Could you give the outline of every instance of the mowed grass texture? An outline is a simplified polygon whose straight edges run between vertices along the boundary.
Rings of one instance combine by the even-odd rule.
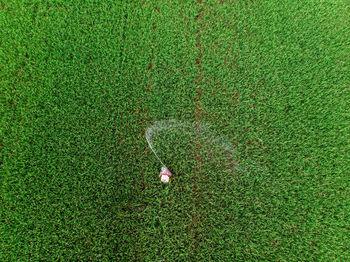
[[[347,1],[202,1],[0,1],[0,8],[1,172],[0,261],[24,260],[209,261],[266,260],[295,261],[306,260],[345,261],[350,259],[349,221],[350,121],[349,61],[350,43],[348,22],[350,11]],[[159,138],[166,145],[162,156],[174,175],[171,183],[164,187],[157,177],[161,167],[151,152],[144,137],[146,129],[157,120],[174,119],[195,123],[210,123],[214,137],[224,137],[235,149],[235,155],[227,157],[195,132],[188,136],[183,133],[162,134]],[[239,168],[227,169],[231,159]]]

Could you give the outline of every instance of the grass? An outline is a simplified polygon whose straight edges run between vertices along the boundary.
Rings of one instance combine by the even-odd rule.
[[[1,153],[1,206],[0,261],[27,260],[209,261],[262,260],[328,260],[345,261],[350,259],[349,222],[350,125],[349,56],[349,7],[346,1],[144,1],[140,2],[118,1],[0,1],[0,23]],[[223,135],[232,143],[238,154],[235,158],[243,167],[223,182],[220,155],[213,159],[205,142],[188,144],[185,139],[164,140],[178,145],[166,163],[174,175],[172,183],[163,188],[157,176],[160,166],[148,148],[143,134],[149,125],[162,118],[211,123],[214,134]]]

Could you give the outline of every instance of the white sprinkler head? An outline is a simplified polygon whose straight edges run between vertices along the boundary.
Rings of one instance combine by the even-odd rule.
[[[161,181],[165,184],[169,182],[169,176],[167,175],[162,175],[161,177]]]

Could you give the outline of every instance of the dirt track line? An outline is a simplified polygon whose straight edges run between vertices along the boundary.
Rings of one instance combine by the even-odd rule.
[[[119,83],[123,82],[122,81],[122,75],[123,57],[125,53],[125,47],[126,31],[126,27],[128,19],[127,6],[126,7],[126,8],[123,19],[124,25],[123,23],[122,34],[122,42],[120,48],[120,57],[118,66],[119,76]],[[113,169],[114,157],[116,153],[116,147],[115,140],[116,142],[115,135],[117,126],[113,125],[111,132],[112,140],[111,138],[110,148],[109,165],[110,171],[109,176],[112,176]],[[113,110],[109,119],[113,121],[114,123],[116,120],[116,110]]]
[[[191,216],[191,222],[190,227],[192,235],[193,241],[190,245],[190,255],[191,259],[196,259],[196,255],[198,251],[199,247],[200,237],[199,229],[201,225],[202,215],[197,209],[198,204],[202,198],[202,193],[200,189],[196,184],[200,178],[201,170],[201,165],[203,161],[199,153],[202,146],[198,141],[195,146],[194,158],[196,163],[194,169],[194,173],[192,176],[193,188],[192,186],[193,193],[194,205],[194,209]],[[203,32],[203,21],[204,7],[202,1],[198,0],[199,14],[195,17],[195,21],[199,24],[196,46],[198,50],[198,55],[195,61],[198,69],[198,73],[196,77],[195,82],[194,91],[196,92],[196,96],[194,99],[195,108],[194,115],[195,121],[200,123],[203,117],[204,113],[203,107],[200,102],[201,97],[203,94],[203,90],[201,86],[202,82],[203,69],[202,68],[202,45],[201,41]],[[199,141],[199,139],[195,140]]]
[[[195,82],[195,91],[197,95],[194,100],[195,104],[195,119],[196,121],[200,121],[203,117],[204,112],[203,107],[200,103],[200,99],[203,94],[203,90],[201,86],[202,82],[203,69],[202,68],[202,45],[201,41],[203,32],[203,18],[204,8],[201,0],[198,0],[198,4],[200,9],[198,14],[195,19],[199,24],[198,34],[196,46],[198,50],[198,55],[196,59],[196,64],[198,68],[199,71],[196,77]]]

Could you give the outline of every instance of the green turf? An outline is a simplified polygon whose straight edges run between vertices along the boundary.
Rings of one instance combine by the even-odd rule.
[[[350,259],[349,248],[350,103],[349,74],[350,31],[348,26],[350,10],[348,1],[148,1],[4,1],[0,2],[1,192],[0,261],[74,260],[159,261],[235,261],[239,260],[308,261],[345,261]],[[243,168],[233,170],[225,169],[222,154],[196,134],[175,133],[158,136],[160,140],[168,143],[163,156],[174,175],[171,183],[163,188],[158,177],[160,165],[149,149],[144,136],[147,128],[156,120],[172,119],[211,124],[213,135],[226,137],[237,151],[233,159]]]

